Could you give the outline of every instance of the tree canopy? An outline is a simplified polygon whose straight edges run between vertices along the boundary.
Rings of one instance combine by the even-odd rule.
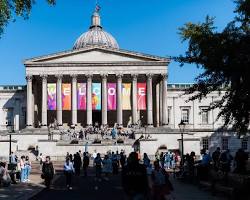
[[[18,16],[25,18],[23,19],[28,19],[31,11],[32,7],[36,2],[35,0],[0,0],[0,39],[4,31],[4,29],[11,20],[15,21],[15,17]],[[55,5],[56,1],[57,0],[45,0],[51,5]]]
[[[210,93],[214,91],[220,91],[224,90],[225,92],[221,99],[210,104],[209,110],[216,108],[221,108],[217,119],[221,116],[224,120],[224,128],[226,128],[230,123],[236,131],[241,135],[246,133],[249,125],[250,107],[250,0],[235,0],[236,9],[235,10],[236,15],[233,21],[229,22],[225,28],[219,33],[214,26],[214,18],[207,16],[205,22],[196,24],[192,23],[187,23],[179,29],[182,40],[188,42],[188,48],[184,54],[174,58],[183,65],[186,63],[193,64],[203,69],[203,73],[197,76],[195,80],[195,84],[184,93],[191,94],[190,100],[201,99],[205,97]]]

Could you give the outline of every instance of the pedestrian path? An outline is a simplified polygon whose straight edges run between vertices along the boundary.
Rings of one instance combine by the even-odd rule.
[[[179,180],[171,178],[171,183],[172,181],[175,190],[174,193],[176,200],[226,200],[227,198],[217,196],[213,196],[211,193],[211,192],[204,190],[206,189],[201,189],[197,186],[189,183],[185,183]]]

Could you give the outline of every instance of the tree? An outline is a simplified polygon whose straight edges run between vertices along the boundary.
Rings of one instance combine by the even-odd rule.
[[[192,23],[187,23],[179,29],[182,41],[188,41],[188,48],[184,55],[173,58],[180,63],[182,67],[185,63],[194,64],[205,71],[196,77],[194,85],[192,87],[185,91],[185,94],[191,94],[190,100],[201,99],[205,97],[210,93],[214,91],[226,91],[222,98],[222,99],[210,104],[209,110],[216,108],[220,108],[220,112],[217,118],[224,117],[224,128],[226,128],[230,123],[236,131],[241,135],[246,133],[249,124],[250,104],[250,0],[235,0],[236,7],[235,11],[236,15],[233,21],[229,22],[222,32],[217,32],[214,26],[214,18],[207,16],[205,22],[196,24]]]
[[[34,0],[0,0],[0,38],[4,31],[4,29],[11,20],[15,21],[14,16],[20,16],[25,19],[28,19],[29,17],[30,12],[32,8],[32,6],[37,2]],[[55,5],[56,1],[57,0],[45,0],[51,5]]]

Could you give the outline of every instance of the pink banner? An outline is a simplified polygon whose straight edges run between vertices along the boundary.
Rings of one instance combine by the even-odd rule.
[[[86,83],[78,83],[77,92],[77,98],[78,96],[77,106],[78,110],[86,110]]]
[[[146,110],[146,83],[137,83],[137,98],[138,106],[138,110]]]
[[[107,84],[108,88],[108,110],[116,110],[116,83],[109,83]]]

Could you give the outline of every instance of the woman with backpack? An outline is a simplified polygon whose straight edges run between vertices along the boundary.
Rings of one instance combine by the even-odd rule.
[[[154,164],[154,170],[153,170],[151,175],[153,191],[153,199],[155,200],[159,200],[170,199],[169,196],[171,195],[171,191],[173,191],[173,187],[170,181],[169,180],[169,176],[165,169],[160,166],[159,161],[155,161]]]
[[[54,169],[53,164],[50,160],[50,156],[46,156],[46,160],[47,161],[43,162],[42,169],[42,173],[41,177],[45,180],[45,186],[49,189],[51,184],[52,178],[53,180],[54,173]]]

